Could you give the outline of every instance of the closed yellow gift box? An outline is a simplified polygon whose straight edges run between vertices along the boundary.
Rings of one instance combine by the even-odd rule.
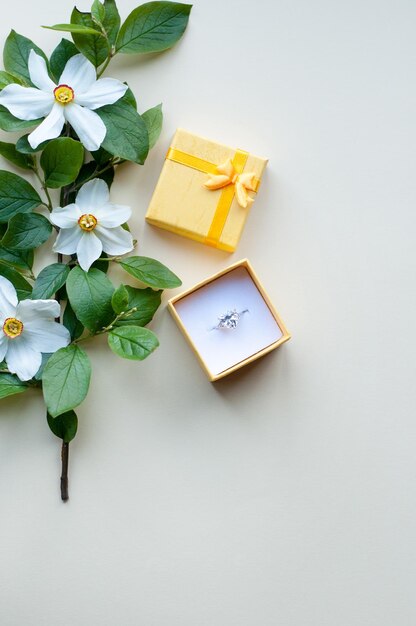
[[[195,135],[182,129],[178,129],[167,153],[165,162],[146,215],[146,220],[151,224],[208,245],[230,252],[235,250],[240,238],[252,204],[260,185],[261,178],[267,163],[267,159],[257,157],[241,150],[237,150]]]

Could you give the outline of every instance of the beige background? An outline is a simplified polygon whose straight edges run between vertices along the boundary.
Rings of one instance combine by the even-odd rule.
[[[0,606],[2,626],[413,626],[415,622],[415,382],[415,175],[415,4],[409,0],[294,0],[196,0],[188,34],[172,52],[146,61],[130,55],[116,60],[109,74],[129,81],[143,110],[163,100],[166,122],[161,140],[143,168],[128,166],[121,170],[112,197],[134,207],[133,229],[140,242],[140,252],[163,260],[182,276],[185,288],[244,256],[249,257],[294,336],[290,343],[239,374],[212,387],[165,309],[153,323],[162,347],[144,364],[122,361],[107,350],[104,341],[90,345],[94,374],[89,397],[79,410],[80,431],[71,448],[71,501],[63,505],[59,499],[59,443],[47,429],[41,398],[34,394],[2,402],[0,425]],[[170,139],[177,125],[271,158],[263,183],[237,253],[231,256],[144,225],[144,215]],[[32,37],[49,53],[59,37],[37,25],[67,21],[72,4],[69,0],[17,0],[2,3],[1,42],[12,27]],[[136,5],[132,0],[120,0],[123,17]]]

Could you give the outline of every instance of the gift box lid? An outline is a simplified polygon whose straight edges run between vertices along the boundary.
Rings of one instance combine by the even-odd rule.
[[[165,162],[146,215],[146,220],[154,225],[211,246],[231,252],[235,250],[241,235],[268,160],[196,135],[178,128],[167,153]]]

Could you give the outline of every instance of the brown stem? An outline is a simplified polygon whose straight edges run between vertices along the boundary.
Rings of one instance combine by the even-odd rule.
[[[61,494],[61,498],[63,502],[67,502],[69,498],[68,487],[68,476],[69,454],[69,442],[63,441],[61,451],[62,469],[60,482]],[[68,188],[63,187],[65,188],[61,188],[61,206],[65,206],[67,204],[67,200]],[[63,264],[63,255],[60,253],[58,253],[58,262]],[[60,322],[60,319],[56,321]]]
[[[61,498],[64,502],[69,499],[68,488],[68,475],[69,453],[69,443],[64,441],[62,443],[61,457],[62,461],[62,470],[60,483],[61,487]]]

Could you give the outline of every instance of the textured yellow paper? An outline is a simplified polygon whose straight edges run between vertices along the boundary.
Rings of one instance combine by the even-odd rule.
[[[242,233],[250,208],[241,208],[234,194],[228,215],[217,243],[207,240],[223,189],[211,191],[203,186],[210,175],[182,164],[166,159],[146,215],[146,220],[156,226],[209,245],[231,252],[235,250]],[[219,165],[234,157],[237,150],[195,135],[184,130],[178,129],[171,144],[172,148],[206,161]],[[244,172],[253,172],[260,180],[268,160],[249,154],[244,168]],[[227,188],[232,193],[232,185]]]

